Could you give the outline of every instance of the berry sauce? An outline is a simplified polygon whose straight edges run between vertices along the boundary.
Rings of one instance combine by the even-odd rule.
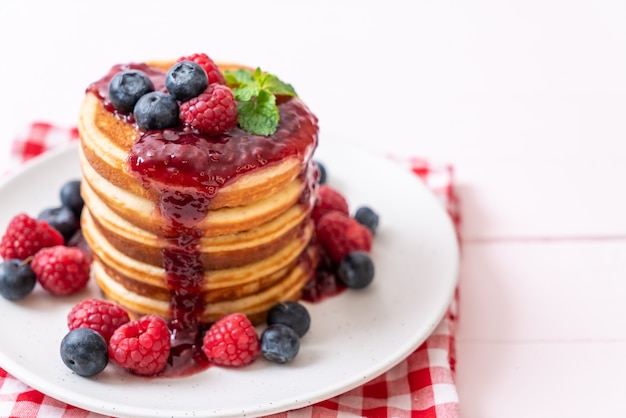
[[[304,161],[310,160],[317,143],[317,119],[299,99],[278,100],[280,120],[275,134],[267,137],[252,134],[236,126],[222,135],[211,136],[197,132],[183,125],[166,130],[138,131],[138,136],[129,153],[128,164],[144,187],[159,195],[155,216],[160,217],[168,232],[161,237],[166,244],[162,252],[167,284],[171,294],[171,327],[173,335],[172,351],[175,357],[170,364],[176,370],[175,375],[193,373],[189,365],[175,365],[193,361],[199,369],[207,366],[197,352],[201,346],[199,320],[205,308],[203,293],[204,269],[199,256],[199,242],[204,233],[198,226],[207,216],[210,203],[221,188],[246,173],[282,161],[285,157],[295,156]],[[147,73],[157,90],[164,90],[165,72],[144,64],[115,65],[106,76],[89,86],[87,91],[96,94],[102,101],[107,109],[131,124],[133,116],[117,114],[108,100],[108,83],[117,72],[128,69],[137,69]]]
[[[311,279],[308,281],[303,289],[301,299],[313,303],[320,302],[326,298],[338,295],[344,291],[347,287],[336,277],[337,264],[333,261],[320,249],[321,252],[319,262],[315,269]]]

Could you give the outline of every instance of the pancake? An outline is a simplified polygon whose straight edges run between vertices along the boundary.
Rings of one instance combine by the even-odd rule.
[[[314,226],[310,215],[317,196],[317,169],[312,159],[318,140],[317,118],[298,97],[278,97],[277,102],[280,118],[275,134],[266,136],[253,134],[235,126],[222,134],[211,136],[182,125],[161,130],[141,131],[130,115],[123,115],[113,109],[108,99],[107,84],[116,73],[125,69],[139,69],[149,75],[157,90],[163,90],[165,73],[172,62],[115,65],[105,76],[88,87],[79,115],[80,160],[83,176],[81,191],[85,203],[80,226],[94,257],[92,273],[106,298],[118,303],[134,315],[159,314],[180,329],[210,323],[229,313],[245,313],[255,324],[264,321],[267,311],[277,302],[298,299],[304,286],[313,276],[318,258],[313,240]],[[246,68],[230,64],[221,66],[220,70]]]

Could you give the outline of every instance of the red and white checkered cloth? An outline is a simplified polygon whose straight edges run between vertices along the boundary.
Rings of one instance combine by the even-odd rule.
[[[458,291],[447,313],[428,339],[402,362],[381,376],[351,391],[302,409],[272,415],[272,418],[322,417],[330,418],[361,416],[370,417],[458,418],[459,414],[457,390],[455,384],[455,326],[457,319]],[[94,418],[102,416],[66,404],[43,394],[29,387],[0,368],[0,417],[33,417]],[[23,162],[57,146],[62,146],[79,138],[76,128],[65,129],[46,123],[37,122],[32,124],[26,134],[15,141],[12,148],[12,157],[17,162]],[[407,164],[409,170],[422,179],[425,183],[441,200],[457,228],[458,235],[460,221],[458,203],[454,188],[453,169],[447,165],[435,165],[424,159],[413,158],[399,162]]]

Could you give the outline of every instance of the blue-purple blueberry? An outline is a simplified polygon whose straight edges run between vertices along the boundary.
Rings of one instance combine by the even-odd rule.
[[[367,252],[358,250],[359,251],[352,251],[341,260],[337,269],[337,275],[340,281],[350,288],[355,289],[361,289],[367,287],[373,281],[375,273],[375,269],[373,261],[371,257]]]
[[[80,219],[81,214],[84,206],[84,201],[81,195],[80,188],[81,190],[81,180],[74,179],[68,181],[62,185],[59,194],[61,205],[68,207],[74,212],[76,219]]]
[[[136,122],[140,129],[145,130],[150,130],[170,128],[176,126],[179,122],[179,106],[175,98],[169,94],[162,92],[155,91],[146,94],[141,97],[135,106],[133,114]]]
[[[18,259],[9,259],[0,263],[0,295],[6,299],[13,301],[20,300],[32,292],[37,282],[36,277],[30,266],[30,264]]]
[[[299,337],[303,337],[309,330],[311,322],[310,316],[305,306],[295,301],[287,301],[276,304],[268,311],[267,320],[266,319],[267,325],[280,324],[286,325],[292,328],[297,333]]]
[[[115,109],[124,114],[131,114],[136,103],[142,96],[150,92],[154,91],[154,86],[148,75],[142,71],[133,69],[119,72],[110,81],[108,87],[109,100]]]
[[[375,235],[379,224],[379,216],[374,210],[367,206],[360,206],[356,211],[354,215],[354,219],[361,224],[368,228],[372,233],[372,235]]]
[[[299,352],[300,344],[299,336],[293,329],[286,325],[280,324],[269,325],[262,333],[260,341],[261,352],[264,357],[269,361],[282,364],[292,361]]]
[[[196,97],[205,91],[208,86],[208,77],[204,68],[195,62],[186,60],[177,63],[172,66],[167,73],[165,79],[166,90],[177,100],[184,102]]]
[[[93,376],[103,371],[108,363],[109,359],[107,343],[100,333],[89,328],[76,328],[67,333],[61,342],[60,347],[60,353],[62,360],[66,366],[80,376],[88,377]]]

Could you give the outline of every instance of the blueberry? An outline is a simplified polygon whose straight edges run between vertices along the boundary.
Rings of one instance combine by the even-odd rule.
[[[108,87],[109,99],[114,108],[120,112],[126,114],[131,113],[139,98],[148,93],[154,91],[154,86],[148,75],[141,71],[137,70],[128,70],[117,73],[111,80]]]
[[[69,241],[79,228],[79,223],[72,209],[67,206],[61,206],[59,207],[49,208],[45,209],[39,214],[37,219],[46,221],[51,226],[57,230],[63,237],[66,243]]]
[[[80,190],[81,184],[81,180],[72,180],[67,182],[61,187],[60,192],[60,201],[63,206],[67,206],[75,213],[76,219],[80,219],[81,214],[84,206],[84,201],[81,195]]]
[[[159,129],[163,129],[176,126],[179,121],[179,107],[177,101],[169,94],[162,92],[151,92],[141,97],[135,106],[134,111],[134,118],[139,127],[144,130]]]
[[[300,347],[300,343],[298,335],[292,328],[282,324],[275,324],[267,327],[261,335],[261,352],[266,359],[272,362],[282,364],[293,360],[296,356]]]
[[[321,162],[317,161],[315,161],[315,163],[318,169],[319,173],[318,183],[321,185],[326,183],[327,179],[327,172],[325,167]]]
[[[304,336],[310,328],[311,318],[306,308],[298,302],[286,301],[275,305],[269,310],[266,321],[268,325],[279,324],[287,325],[295,331],[300,338]]]
[[[361,289],[367,287],[373,280],[375,271],[373,262],[369,254],[364,251],[352,251],[341,260],[337,269],[337,276],[347,287],[355,289]]]
[[[65,335],[60,346],[60,351],[61,357],[65,365],[77,374],[86,377],[93,376],[104,370],[108,363],[109,358],[108,353],[107,344],[105,340],[98,332],[88,328],[76,328]]]
[[[36,284],[36,277],[29,263],[25,263],[21,260],[15,259],[9,259],[0,263],[0,294],[6,299],[15,301],[23,298],[32,292]]]
[[[357,209],[354,216],[354,219],[361,224],[365,226],[375,235],[379,222],[379,215],[370,208],[371,207],[363,206]]]
[[[204,92],[208,85],[208,77],[205,70],[198,64],[192,61],[181,61],[172,66],[166,74],[165,82],[168,92],[176,99],[180,101],[187,101],[199,95]]]

